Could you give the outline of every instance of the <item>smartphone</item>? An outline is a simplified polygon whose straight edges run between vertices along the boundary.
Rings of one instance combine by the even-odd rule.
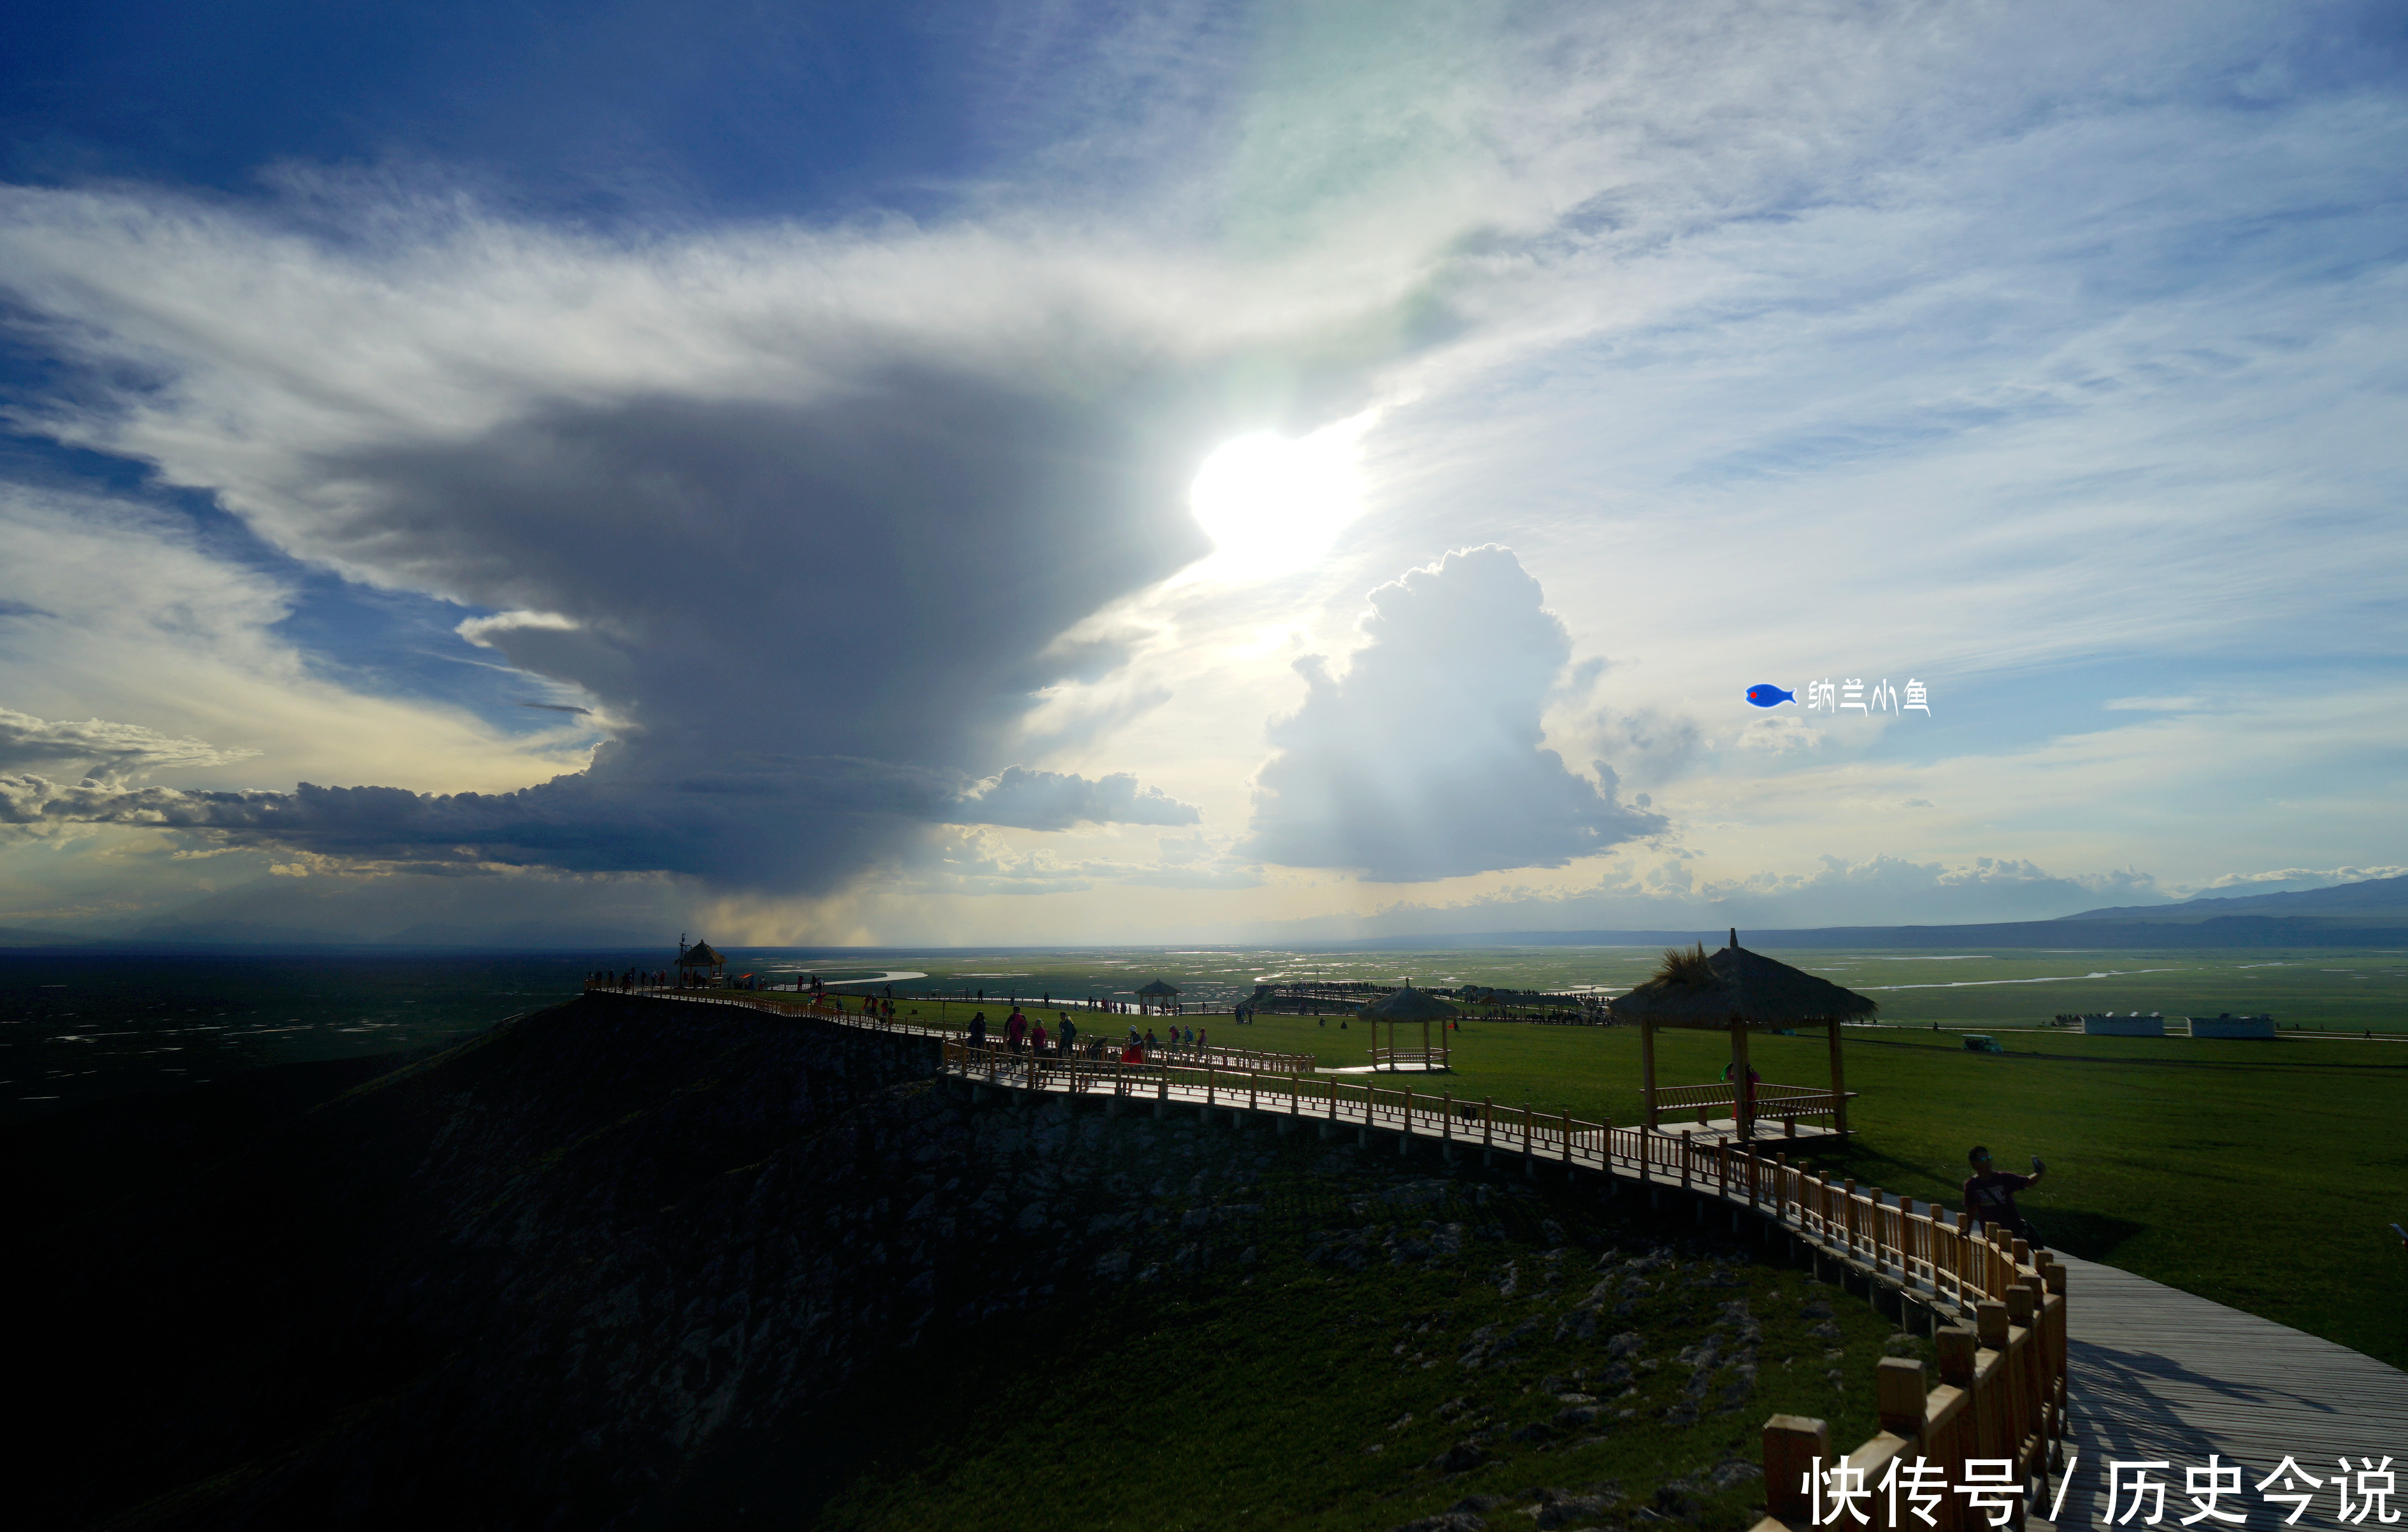
[[[2039,1156],[2035,1155],[2030,1158],[2031,1168],[2035,1173],[2042,1170],[2042,1164]]]

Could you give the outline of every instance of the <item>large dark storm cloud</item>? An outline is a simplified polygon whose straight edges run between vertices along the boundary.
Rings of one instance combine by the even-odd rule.
[[[465,443],[365,452],[315,464],[322,481],[344,487],[339,512],[314,523],[311,551],[403,583],[538,615],[480,623],[472,631],[516,666],[583,688],[621,727],[588,770],[512,794],[423,795],[389,789],[306,787],[297,794],[16,794],[13,816],[160,823],[351,859],[523,863],[582,870],[671,870],[753,887],[810,891],[836,883],[935,821],[1060,828],[1087,818],[1192,823],[1196,811],[1119,777],[1099,781],[1004,766],[1008,736],[1034,692],[1094,658],[1054,644],[1061,630],[1103,603],[1167,575],[1198,550],[1174,453],[1144,437],[1123,409],[1072,394],[901,369],[813,405],[718,404],[661,397],[582,408],[556,403]]]
[[[1165,576],[1198,551],[1174,455],[1097,401],[922,372],[896,372],[819,406],[714,405],[661,397],[583,410],[554,407],[460,447],[390,451],[323,464],[327,478],[362,487],[354,514],[318,530],[321,548],[489,606],[534,610],[576,625],[488,623],[480,636],[516,666],[581,686],[628,727],[579,780],[545,788],[593,838],[575,857],[800,888],[826,886],[930,820],[1016,823],[968,799],[968,784],[1006,766],[1007,736],[1035,694],[1089,658],[1054,648],[1061,631],[1100,605]]]
[[[657,256],[518,243],[474,229],[411,269],[355,269],[337,251],[271,239],[214,214],[169,220],[115,206],[154,236],[78,268],[54,250],[21,298],[85,322],[64,349],[87,365],[85,393],[46,423],[57,436],[153,463],[167,480],[208,489],[276,548],[366,582],[436,594],[488,612],[461,630],[509,666],[581,690],[608,737],[588,769],[507,794],[423,795],[361,784],[230,795],[13,777],[0,811],[13,821],[166,823],[210,838],[352,859],[689,873],[738,888],[814,894],[907,851],[937,823],[1059,829],[1083,822],[1192,824],[1197,812],[1122,773],[1091,780],[1015,761],[1015,730],[1047,686],[1116,665],[1110,643],[1064,639],[1082,620],[1205,552],[1185,488],[1221,425],[1193,405],[1211,369],[1204,352],[1019,251],[793,239]],[[165,263],[225,295],[142,308]],[[255,278],[280,260],[292,291],[272,313]]]

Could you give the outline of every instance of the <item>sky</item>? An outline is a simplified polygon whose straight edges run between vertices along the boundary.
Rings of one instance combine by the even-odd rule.
[[[0,927],[38,934],[465,935],[870,944],[1340,941],[1371,935],[2001,921],[2402,873],[2408,422],[2408,20],[2383,4],[1118,4],[177,6],[138,1],[28,15],[0,60]]]

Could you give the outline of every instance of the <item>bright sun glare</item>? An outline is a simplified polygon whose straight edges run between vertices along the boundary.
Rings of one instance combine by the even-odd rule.
[[[1325,553],[1339,532],[1360,513],[1362,495],[1358,468],[1359,423],[1350,421],[1294,440],[1261,432],[1226,442],[1207,458],[1190,490],[1192,510],[1217,550],[1211,563],[1225,579],[1263,579],[1306,567]]]

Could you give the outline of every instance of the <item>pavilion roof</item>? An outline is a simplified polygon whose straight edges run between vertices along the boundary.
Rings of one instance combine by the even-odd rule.
[[[725,961],[723,955],[704,942],[698,941],[685,951],[679,959],[677,966],[681,967],[715,966],[724,965]]]
[[[1872,1015],[1879,1009],[1875,1001],[1825,980],[1737,945],[1735,930],[1729,946],[1715,952],[1669,950],[1655,977],[1608,1004],[1615,1019],[1671,1027],[1725,1030],[1737,1022],[1753,1030],[1770,1031],[1807,1024],[1824,1024]]]
[[[1135,992],[1141,996],[1162,996],[1174,995],[1181,993],[1178,987],[1170,985],[1163,981],[1156,979]]]
[[[1456,1006],[1408,985],[1364,1005],[1358,1011],[1358,1018],[1377,1022],[1408,1024],[1450,1019],[1459,1014]]]

